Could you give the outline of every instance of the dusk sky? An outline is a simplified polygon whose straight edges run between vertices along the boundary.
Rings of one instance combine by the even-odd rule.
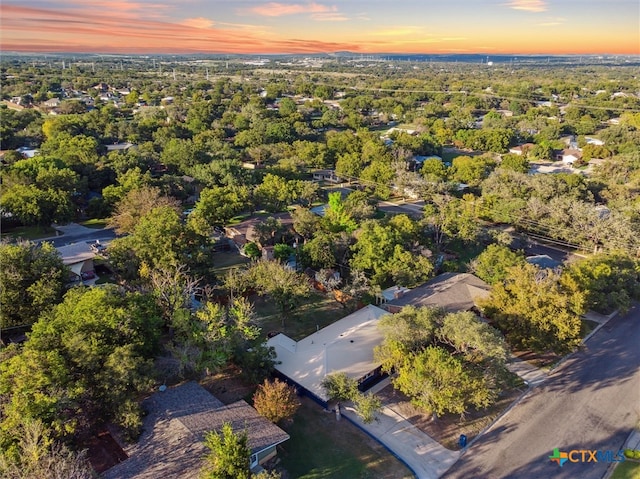
[[[163,53],[308,53],[344,51],[393,53],[580,54],[640,54],[640,0],[320,0],[313,1],[189,0],[115,0],[108,2],[96,0],[1,0],[1,50],[6,51],[39,52]]]

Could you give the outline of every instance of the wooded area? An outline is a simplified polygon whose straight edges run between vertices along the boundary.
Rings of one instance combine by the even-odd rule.
[[[506,386],[504,364],[508,348],[559,353],[575,350],[584,334],[583,315],[591,309],[606,315],[640,297],[640,88],[635,68],[622,66],[488,65],[428,63],[387,68],[378,62],[359,69],[337,60],[318,70],[281,66],[265,72],[237,62],[210,62],[206,72],[196,62],[169,60],[161,71],[148,63],[104,64],[98,70],[81,61],[63,69],[47,64],[3,59],[0,117],[2,242],[0,246],[0,318],[2,328],[24,326],[29,330],[27,342],[2,346],[0,353],[0,471],[28,466],[21,438],[25,429],[40,425],[45,440],[74,449],[104,424],[114,424],[132,441],[141,431],[140,397],[159,385],[210,374],[233,363],[256,386],[271,375],[275,357],[263,344],[268,332],[254,302],[263,297],[276,306],[281,323],[314,320],[296,316],[296,310],[316,294],[328,294],[349,311],[376,300],[384,289],[396,285],[412,288],[443,272],[473,272],[493,287],[479,314],[410,307],[381,321],[386,340],[376,353],[385,371],[394,372],[394,385],[431,414],[458,413],[488,407]],[[113,285],[68,287],[70,270],[48,242],[13,241],[7,236],[16,228],[93,220],[104,220],[118,234],[102,254],[114,272]],[[528,264],[521,247],[535,240],[585,256],[556,270]],[[220,275],[214,258],[221,244],[238,250],[253,261]],[[379,405],[360,395],[360,409],[370,420]],[[208,437],[212,449],[232,437]],[[249,220],[246,234],[229,233]]]

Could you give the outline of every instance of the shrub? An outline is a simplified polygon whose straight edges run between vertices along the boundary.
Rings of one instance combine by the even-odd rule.
[[[298,399],[294,388],[283,382],[277,379],[272,382],[265,380],[263,384],[258,387],[253,397],[254,406],[258,413],[274,423],[280,422],[282,420],[292,417],[296,412],[300,405],[300,401]]]

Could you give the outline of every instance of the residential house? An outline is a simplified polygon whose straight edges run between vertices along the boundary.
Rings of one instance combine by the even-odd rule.
[[[512,147],[509,149],[509,153],[514,154],[521,156],[522,155],[526,155],[531,149],[535,147],[535,144],[531,143],[524,143],[526,144],[519,145]]]
[[[398,297],[384,303],[382,307],[392,313],[397,313],[404,307],[410,305],[418,307],[427,306],[439,307],[451,312],[472,310],[476,308],[478,300],[488,297],[490,290],[490,286],[479,278],[469,273],[444,273],[419,286],[407,292],[401,292]]]
[[[103,479],[149,479],[166,478],[197,479],[204,464],[204,457],[208,451],[203,442],[205,435],[211,431],[220,431],[224,423],[230,423],[235,432],[246,431],[251,452],[250,465],[254,470],[276,455],[276,446],[289,439],[289,435],[274,424],[258,414],[244,399],[226,406],[198,384],[192,381],[154,394],[143,402],[143,407],[148,413],[144,420],[143,432],[137,443],[126,448],[127,459],[107,470],[103,475]]]
[[[323,378],[333,373],[343,373],[357,381],[361,391],[365,391],[384,377],[381,372],[380,365],[374,360],[373,349],[383,342],[383,335],[378,327],[379,319],[389,313],[375,305],[369,305],[321,329],[300,341],[296,341],[281,333],[269,339],[266,345],[275,348],[278,363],[274,369],[316,401],[325,406],[329,399],[322,385]]]
[[[110,144],[106,145],[106,148],[107,152],[116,151],[125,151],[129,149],[130,148],[134,148],[138,146],[129,142],[125,142],[123,143],[118,143]]]
[[[561,159],[564,164],[573,164],[578,161],[582,158],[582,152],[578,149],[564,149],[561,154]]]
[[[82,242],[56,248],[62,259],[64,265],[68,267],[72,274],[72,281],[80,281],[89,280],[95,278],[95,271],[93,261],[96,255],[96,249],[90,244],[86,242]]]
[[[44,102],[44,106],[48,108],[56,108],[60,106],[62,102],[61,101],[59,98],[52,98]]]
[[[225,227],[225,235],[233,241],[238,249],[242,249],[247,242],[258,242],[258,238],[255,232],[255,225],[263,222],[268,216],[250,218],[240,223],[230,226]],[[291,228],[293,224],[293,220],[289,212],[277,213],[269,216],[280,220],[283,228],[287,229]]]
[[[343,179],[337,176],[334,170],[326,169],[321,170],[317,170],[313,172],[313,181],[326,181],[332,183],[339,183],[343,182]]]
[[[381,304],[398,299],[405,295],[407,293],[411,291],[410,289],[402,286],[397,285],[386,289],[376,294],[376,303]]]
[[[16,151],[22,155],[24,159],[28,158],[32,158],[38,154],[39,150],[24,146],[16,149]]]

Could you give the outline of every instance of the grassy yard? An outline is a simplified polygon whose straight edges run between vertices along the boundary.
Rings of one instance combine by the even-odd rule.
[[[230,269],[249,263],[249,259],[239,254],[234,247],[229,251],[216,252],[213,256],[214,268],[214,273],[218,279],[222,279]]]
[[[401,479],[414,477],[408,469],[379,444],[346,420],[336,421],[334,413],[325,412],[308,398],[302,398],[302,405],[290,425],[283,427],[292,437],[280,446],[279,456],[282,460],[281,466],[289,473],[289,477],[304,479],[356,479],[360,478]]]
[[[267,298],[251,298],[255,305],[256,313],[259,319],[259,324],[264,334],[274,331],[282,332],[296,341],[301,339],[349,314],[348,310],[344,309],[341,305],[331,298],[319,293],[314,293],[294,311],[285,316],[284,327],[278,307]]]
[[[455,255],[455,259],[447,260],[447,271],[451,271],[464,272],[468,271],[468,266],[471,261],[484,251],[487,245],[477,242],[468,243],[458,240],[453,240],[446,246],[446,252]]]
[[[640,463],[627,460],[627,461],[618,464],[615,468],[612,475],[611,474],[611,479],[640,479]]]
[[[90,219],[80,223],[83,226],[88,228],[97,229],[102,229],[106,227],[107,225],[107,220],[105,219],[101,219],[93,218],[95,219]]]
[[[56,230],[48,226],[20,226],[13,228],[2,228],[1,237],[3,239],[18,240],[16,239],[35,240],[50,237],[56,235]]]

